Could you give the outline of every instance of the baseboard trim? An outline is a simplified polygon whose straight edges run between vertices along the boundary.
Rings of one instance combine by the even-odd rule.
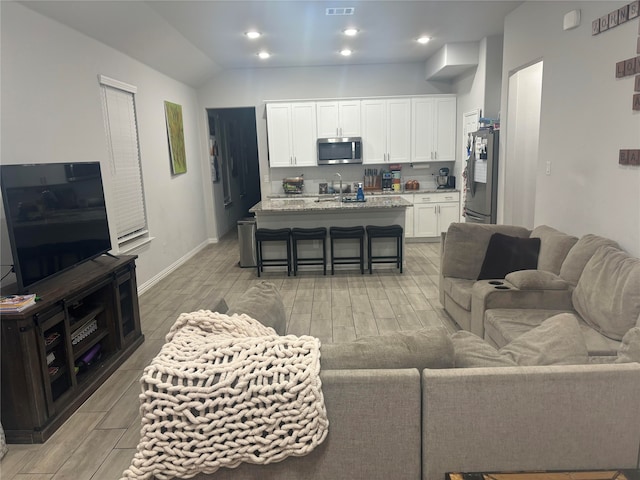
[[[209,238],[184,255],[150,279],[142,284],[138,285],[137,291],[139,296],[155,285],[163,279],[172,273],[183,264],[198,253],[200,251],[207,246],[214,243],[218,243],[218,238]]]

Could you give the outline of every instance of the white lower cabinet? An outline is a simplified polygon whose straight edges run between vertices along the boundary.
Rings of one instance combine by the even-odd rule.
[[[446,231],[451,223],[459,221],[459,192],[445,192],[443,193],[435,193],[415,194],[413,211],[414,219],[414,237],[439,237],[442,232]]]
[[[402,197],[411,203],[411,206],[408,206],[405,210],[405,224],[404,233],[406,238],[410,238],[414,237],[414,206],[413,208],[414,194],[403,194]]]

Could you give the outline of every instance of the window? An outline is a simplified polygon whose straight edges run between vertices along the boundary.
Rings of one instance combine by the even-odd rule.
[[[132,248],[149,239],[143,188],[135,106],[135,95],[137,87],[100,75],[99,80],[101,86],[103,105],[103,112],[109,152],[112,183],[115,194],[115,206],[116,218],[115,226],[117,233],[118,246],[120,251]]]

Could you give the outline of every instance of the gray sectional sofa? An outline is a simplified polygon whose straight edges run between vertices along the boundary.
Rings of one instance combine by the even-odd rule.
[[[622,251],[615,241],[588,233],[580,239],[565,234],[547,226],[537,227],[531,231],[519,227],[457,223],[451,226],[443,239],[440,287],[440,299],[445,309],[461,328],[482,337],[495,347],[500,348],[539,325],[548,318],[561,313],[569,313],[577,319],[592,362],[614,361],[624,335],[633,327],[640,327],[640,260]],[[511,272],[503,278],[477,280],[491,236],[497,232],[527,238],[540,238],[540,251],[537,269]]]
[[[560,358],[557,363],[580,361],[579,365],[529,365],[536,356],[524,338],[547,333],[550,328],[578,328],[577,324],[552,319],[499,350],[472,333],[462,331],[450,336],[442,327],[355,340],[349,344],[323,345],[321,351],[321,381],[329,422],[328,437],[309,454],[266,465],[242,464],[233,469],[222,468],[213,474],[197,474],[197,480],[299,480],[444,480],[446,472],[626,468],[638,468],[640,444],[640,364],[629,360],[640,360],[640,330],[621,355],[619,364],[588,364],[586,347],[578,342],[542,344],[542,350],[567,347],[573,351],[571,358]],[[223,301],[216,308],[219,312],[244,313],[275,329],[279,334],[285,333],[284,307],[275,287],[262,281],[229,309]],[[457,363],[477,368],[454,368]]]

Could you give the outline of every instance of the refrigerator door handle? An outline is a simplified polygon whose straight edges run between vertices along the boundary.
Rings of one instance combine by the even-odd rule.
[[[468,210],[465,210],[465,216],[466,216],[473,219],[482,221],[484,218],[480,216],[474,214]]]
[[[472,142],[472,146],[471,153],[468,160],[467,185],[467,190],[471,193],[472,197],[475,193],[475,189],[474,174],[475,166],[474,162],[475,156],[475,137],[471,137],[473,138]]]

